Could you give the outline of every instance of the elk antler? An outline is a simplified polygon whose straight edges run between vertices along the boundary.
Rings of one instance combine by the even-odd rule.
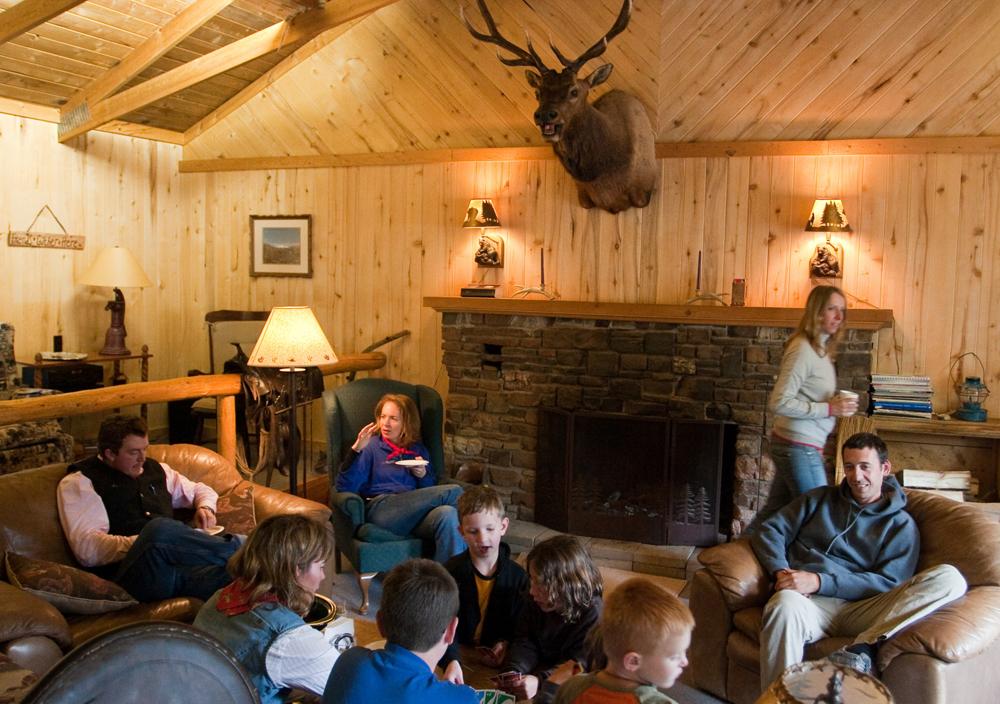
[[[599,40],[576,59],[572,60],[567,59],[554,45],[550,44],[551,48],[564,67],[571,70],[575,73],[588,61],[604,53],[610,41],[627,27],[632,9],[632,0],[624,0],[622,7],[615,22],[609,31]]]
[[[495,45],[513,54],[517,58],[504,58],[498,51],[497,56],[501,63],[510,66],[523,66],[532,67],[543,73],[549,70],[532,46],[530,37],[526,37],[527,49],[523,49],[507,39],[500,33],[492,16],[484,0],[477,0],[477,4],[489,31],[489,35],[476,30],[466,17],[463,6],[459,6],[460,16],[467,29],[473,37],[481,41]],[[625,0],[630,4],[631,0]]]

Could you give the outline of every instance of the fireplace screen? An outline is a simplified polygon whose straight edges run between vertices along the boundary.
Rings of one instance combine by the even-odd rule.
[[[694,421],[585,412],[571,413],[556,409],[544,409],[540,412],[536,486],[536,520],[552,528],[580,535],[657,544],[711,545],[717,543],[720,525],[728,525],[728,519],[719,508],[731,506],[731,492],[722,477],[732,477],[734,424],[711,421]]]

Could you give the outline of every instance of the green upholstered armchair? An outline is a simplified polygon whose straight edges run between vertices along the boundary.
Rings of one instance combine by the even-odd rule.
[[[365,501],[356,493],[335,491],[336,481],[341,462],[347,455],[361,428],[373,421],[375,404],[386,393],[405,394],[414,400],[420,414],[422,442],[427,448],[440,483],[444,467],[443,432],[443,405],[441,397],[433,388],[389,379],[366,378],[326,391],[323,396],[328,437],[328,465],[331,484],[330,500],[336,545],[335,567],[338,574],[342,571],[341,555],[346,556],[356,570],[363,599],[359,612],[366,613],[369,606],[368,588],[376,573],[388,570],[406,559],[433,555],[433,545],[413,536],[396,535],[365,520]]]

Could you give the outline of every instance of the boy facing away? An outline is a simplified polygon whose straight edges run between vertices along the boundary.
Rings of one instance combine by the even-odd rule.
[[[458,645],[477,646],[485,665],[497,668],[503,661],[528,589],[528,578],[524,569],[510,558],[510,547],[500,539],[506,534],[509,523],[502,500],[493,487],[476,486],[463,493],[457,503],[460,531],[468,549],[449,560],[445,566],[457,583],[459,591],[459,621],[455,640],[449,647],[440,663],[446,680],[461,684],[463,680]]]
[[[458,591],[454,580],[440,564],[426,559],[411,559],[393,568],[384,578],[381,605],[376,615],[379,631],[387,641],[385,649],[373,651],[363,647],[351,648],[340,656],[330,674],[323,696],[323,704],[367,704],[374,701],[414,704],[433,702],[441,704],[478,704],[478,698],[473,688],[439,680],[434,676],[433,669],[454,637],[457,625]]]
[[[640,704],[674,704],[674,700],[657,690],[672,687],[687,664],[686,651],[690,643],[694,620],[690,610],[668,591],[642,578],[633,578],[624,582],[607,597],[600,625],[600,632],[607,663],[602,670],[573,677],[560,686],[555,704],[596,704],[634,701]]]

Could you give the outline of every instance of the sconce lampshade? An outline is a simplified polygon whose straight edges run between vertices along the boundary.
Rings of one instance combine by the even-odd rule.
[[[492,202],[488,199],[472,199],[469,203],[465,220],[462,225],[463,228],[496,228],[501,226]]]
[[[312,310],[306,306],[291,306],[287,307],[273,307],[249,358],[249,365],[258,367],[281,368],[312,367],[337,361],[337,357],[322,330]]]
[[[117,246],[105,248],[86,272],[78,279],[78,283],[85,285],[110,287],[114,288],[133,287],[141,288],[151,286],[152,282],[145,273],[137,260],[127,249]]]
[[[823,232],[853,232],[847,220],[842,201],[838,199],[816,199],[805,228],[806,231]]]

